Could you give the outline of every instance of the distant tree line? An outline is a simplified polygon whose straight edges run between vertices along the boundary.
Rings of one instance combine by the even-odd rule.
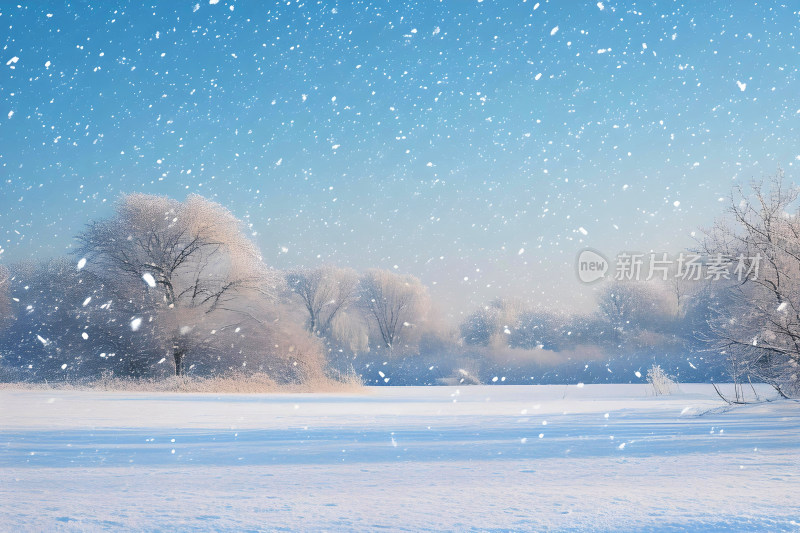
[[[89,378],[107,374],[128,377],[207,375],[231,371],[265,373],[278,382],[297,383],[328,372],[326,345],[334,342],[351,352],[370,350],[392,354],[406,352],[426,314],[429,299],[426,288],[416,278],[373,269],[360,275],[351,270],[326,266],[315,269],[283,272],[267,267],[255,245],[243,234],[241,222],[220,205],[193,194],[183,202],[152,195],[134,194],[122,197],[112,217],[92,222],[77,236],[78,244],[74,257],[22,263],[0,268],[0,374],[1,379],[26,380]]]
[[[685,282],[675,276],[660,282],[611,281],[601,287],[595,308],[584,314],[568,313],[514,299],[496,299],[466,315],[457,327],[446,324],[436,312],[426,287],[415,277],[377,268],[362,272],[330,265],[279,271],[265,264],[256,246],[244,235],[241,222],[222,206],[194,194],[182,202],[158,196],[135,194],[122,197],[113,216],[87,224],[73,257],[0,266],[0,380],[29,380],[90,378],[109,374],[133,378],[188,374],[205,376],[232,372],[264,372],[277,382],[296,383],[334,371],[356,370],[369,384],[628,382],[644,382],[646,369],[657,363],[682,380],[767,381],[787,395],[797,391],[800,356],[800,215],[797,210],[798,190],[778,176],[767,186],[756,184],[749,195],[738,189],[728,213],[698,243],[702,253],[764,258],[759,277],[751,275],[742,282],[732,280]]]

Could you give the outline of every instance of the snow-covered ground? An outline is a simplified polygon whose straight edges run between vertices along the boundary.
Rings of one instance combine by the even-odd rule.
[[[567,386],[390,387],[366,389],[362,394],[222,395],[52,391],[0,391],[0,530],[299,530],[681,530],[800,531],[800,404],[786,401],[728,408],[708,385],[682,385],[680,394],[653,398],[645,385]]]

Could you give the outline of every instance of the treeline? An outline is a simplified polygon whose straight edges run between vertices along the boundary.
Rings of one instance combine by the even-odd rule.
[[[243,234],[240,222],[221,206],[193,194],[184,202],[140,194],[122,198],[112,218],[93,222],[77,237],[79,244],[75,257],[10,266],[6,288],[11,313],[0,336],[1,364],[5,379],[28,380],[87,378],[110,374],[126,377],[148,377],[189,373],[207,375],[232,370],[265,372],[279,382],[298,382],[323,374],[327,365],[319,346],[295,323],[281,319],[282,274],[264,266],[256,247]]]
[[[266,266],[254,244],[246,237],[239,220],[221,206],[194,194],[182,202],[158,196],[136,194],[122,197],[112,218],[91,222],[77,238],[79,244],[73,257],[12,265],[0,273],[0,371],[4,380],[70,380],[110,375],[135,378],[190,374],[199,376],[255,372],[267,374],[278,383],[300,383],[332,372],[355,371],[369,383],[421,384],[499,381],[634,380],[634,368],[647,366],[656,352],[665,357],[683,352],[694,340],[686,333],[702,322],[696,311],[682,312],[649,287],[631,284],[609,286],[596,313],[584,317],[531,309],[519,302],[497,300],[469,315],[458,328],[448,327],[435,314],[427,289],[417,278],[383,270],[358,271],[328,265],[282,272]],[[586,362],[607,371],[593,377]]]
[[[267,267],[255,245],[245,236],[240,222],[222,206],[194,194],[184,202],[151,195],[136,194],[122,197],[112,218],[91,222],[77,238],[79,245],[73,257],[11,265],[0,272],[0,377],[4,380],[50,380],[91,378],[109,375],[132,378],[190,374],[204,376],[232,373],[262,373],[279,383],[301,383],[331,374],[332,345],[351,354],[370,349],[374,353],[407,354],[426,318],[429,299],[426,288],[415,278],[376,269],[361,274],[331,267],[283,272]]]
[[[687,281],[673,275],[659,282],[613,281],[600,286],[596,307],[586,313],[569,313],[512,299],[496,299],[467,314],[458,326],[448,325],[438,314],[426,287],[415,277],[384,270],[357,271],[330,265],[281,271],[268,267],[236,218],[222,206],[194,194],[183,202],[139,193],[121,198],[112,217],[90,223],[77,238],[79,244],[73,257],[0,267],[0,380],[70,380],[110,375],[133,378],[178,375],[265,374],[278,383],[296,383],[354,371],[368,384],[643,382],[645,372],[654,362],[682,381],[761,380],[790,391],[797,380],[800,345],[800,252],[800,226],[796,203],[798,191],[777,177],[766,192],[761,184],[733,198],[730,210],[698,245],[706,255],[764,257],[764,266],[741,281],[731,279]]]

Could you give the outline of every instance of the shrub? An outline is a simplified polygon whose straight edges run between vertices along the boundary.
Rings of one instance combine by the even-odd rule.
[[[647,380],[653,389],[654,395],[667,395],[671,394],[677,390],[677,383],[658,365],[654,364],[647,372]]]

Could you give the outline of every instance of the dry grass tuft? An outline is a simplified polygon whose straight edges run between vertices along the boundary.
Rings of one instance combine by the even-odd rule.
[[[161,379],[136,379],[105,376],[99,379],[73,382],[45,382],[41,383],[23,382],[0,383],[0,390],[66,390],[89,391],[205,393],[223,393],[246,394],[269,393],[352,393],[364,390],[362,381],[354,371],[346,374],[338,373],[332,376],[318,376],[299,384],[278,384],[268,374],[261,373],[247,374],[233,373],[212,377],[172,377]]]

